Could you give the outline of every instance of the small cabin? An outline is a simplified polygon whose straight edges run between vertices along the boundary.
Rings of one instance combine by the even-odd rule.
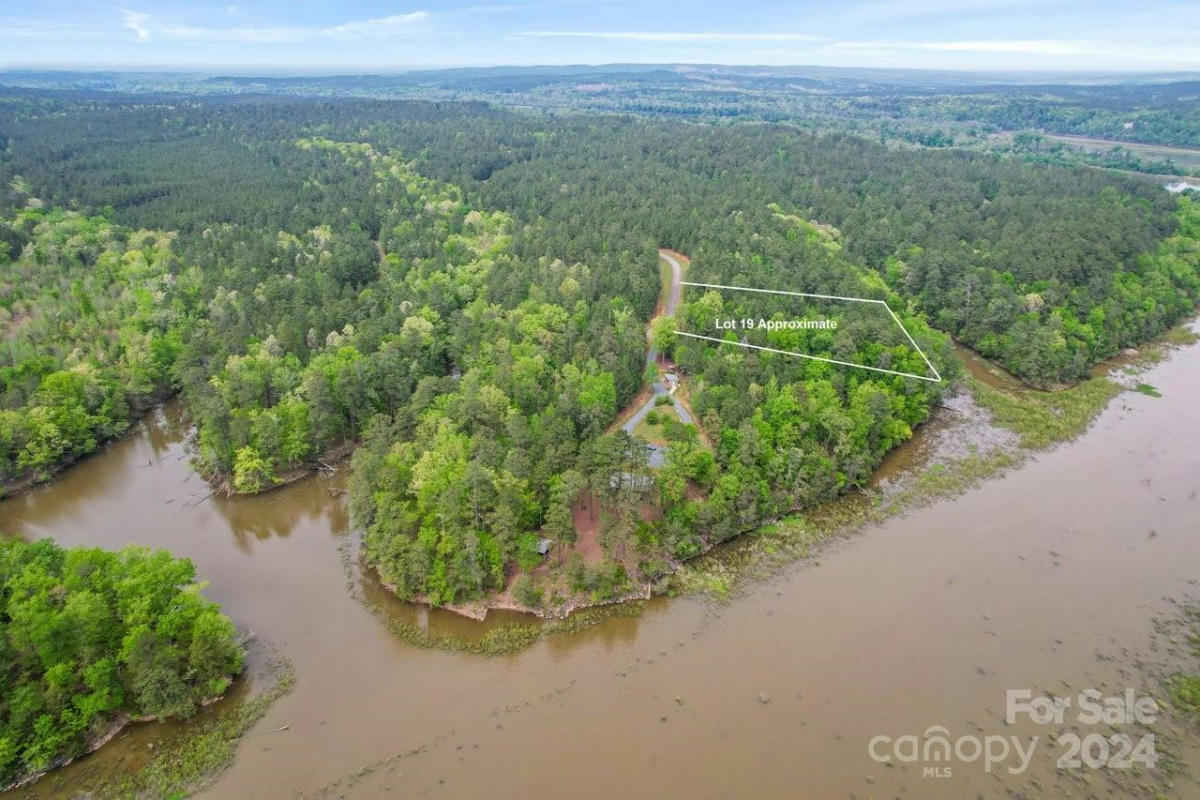
[[[538,539],[537,547],[537,551],[539,555],[543,556],[547,555],[553,543],[550,539],[546,538]]]

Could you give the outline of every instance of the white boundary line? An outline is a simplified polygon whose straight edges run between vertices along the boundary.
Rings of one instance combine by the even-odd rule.
[[[675,330],[675,334],[722,344],[730,344],[746,348],[786,355],[844,366],[938,383],[943,382],[941,375],[904,326],[897,315],[884,300],[818,294],[733,286],[695,282],[681,281],[680,285],[701,287],[722,290],[744,291],[831,300],[854,302],[882,305],[886,309],[913,347],[933,373],[934,377],[863,365],[817,356],[739,342],[734,342],[719,338]]]
[[[885,301],[872,299],[796,292],[748,287],[743,287],[684,281],[680,281],[681,285],[694,286],[717,289],[743,291],[815,298],[821,299],[838,300],[886,305]]]

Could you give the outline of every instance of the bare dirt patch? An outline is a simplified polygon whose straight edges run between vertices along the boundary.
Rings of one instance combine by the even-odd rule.
[[[599,539],[603,511],[598,502],[587,492],[580,495],[572,509],[573,519],[577,537],[576,542],[568,551],[580,554],[586,564],[598,563],[604,560],[604,551]]]

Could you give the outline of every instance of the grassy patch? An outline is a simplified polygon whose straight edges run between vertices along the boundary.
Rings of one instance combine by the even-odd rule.
[[[503,655],[515,653],[529,646],[542,635],[542,626],[511,623],[499,626],[485,633],[476,639],[468,639],[446,634],[437,634],[412,623],[399,621],[379,614],[391,632],[408,643],[418,647],[484,655]]]
[[[721,602],[732,596],[739,583],[748,578],[761,578],[800,559],[810,557],[817,545],[835,536],[848,534],[868,524],[879,523],[917,507],[959,494],[1021,462],[1022,456],[1009,450],[994,449],[985,453],[979,453],[927,466],[897,491],[884,493],[879,491],[852,494],[750,531],[709,553],[686,563],[670,578],[671,593],[695,594]]]
[[[1023,460],[1020,455],[1004,448],[998,448],[982,453],[977,453],[945,462],[931,465],[922,470],[912,482],[895,493],[888,495],[880,502],[878,518],[883,519],[900,513],[910,508],[926,505],[934,501],[959,495],[978,485],[983,481],[1019,464]]]
[[[639,602],[623,602],[576,611],[565,619],[536,624],[507,623],[490,630],[475,640],[446,634],[436,634],[411,623],[403,622],[388,617],[382,613],[378,614],[393,634],[417,647],[488,656],[510,655],[521,651],[545,637],[575,633],[615,617],[635,617],[640,615],[643,605]]]
[[[1158,340],[1158,343],[1172,347],[1176,347],[1190,345],[1196,343],[1200,336],[1191,329],[1188,322],[1174,327]]]
[[[1174,709],[1193,723],[1200,723],[1200,672],[1181,670],[1169,675],[1165,681],[1165,690]],[[1184,608],[1178,623],[1182,627],[1188,653],[1195,659],[1200,659],[1200,607],[1190,605]],[[1170,641],[1175,641],[1176,632]],[[1193,664],[1192,670],[1200,665]]]
[[[1189,604],[1184,606],[1177,617],[1155,620],[1158,635],[1167,641],[1169,651],[1190,658],[1181,666],[1177,666],[1162,678],[1162,687],[1171,707],[1178,717],[1192,725],[1200,725],[1200,606]]]
[[[92,788],[90,796],[110,798],[183,798],[207,786],[232,762],[237,745],[244,734],[263,717],[274,702],[292,689],[295,679],[291,663],[284,659],[276,659],[267,666],[270,687],[245,701],[235,705],[164,745],[147,764],[135,772],[121,775],[112,782]]]
[[[1200,719],[1200,674],[1190,674],[1178,673],[1168,681],[1168,692],[1172,703],[1176,709],[1189,715],[1196,719]]]
[[[715,556],[709,559],[684,564],[671,578],[671,594],[679,593],[702,596],[718,602],[723,602],[728,599],[738,576],[728,565]]]
[[[1106,378],[1094,378],[1058,392],[1024,391],[1010,393],[989,386],[973,378],[967,377],[967,384],[977,403],[991,413],[995,423],[1017,433],[1023,446],[1029,448],[1043,448],[1075,437],[1082,433],[1112,398],[1122,391],[1121,386]]]
[[[1159,398],[1163,395],[1152,385],[1145,383],[1139,383],[1133,388],[1138,392],[1152,397]]]
[[[665,431],[665,422],[669,419],[677,421],[681,421],[673,404],[655,405],[655,406],[635,428],[633,434],[641,437],[651,444],[662,446],[667,446],[668,442]]]
[[[571,635],[613,618],[634,618],[641,615],[643,608],[643,603],[639,601],[633,601],[582,609],[573,613],[565,619],[557,620],[548,623],[541,627],[543,636]]]

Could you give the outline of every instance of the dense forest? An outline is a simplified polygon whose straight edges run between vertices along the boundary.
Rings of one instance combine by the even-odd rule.
[[[778,201],[807,218],[839,228],[850,259],[882,275],[890,287],[916,302],[934,324],[1037,386],[1049,386],[1082,378],[1090,365],[1168,328],[1197,300],[1194,250],[1163,242],[1194,211],[1154,185],[1093,170],[1024,165],[974,152],[895,152],[858,138],[838,135],[816,137],[778,126],[706,127],[612,119],[560,123],[551,137],[527,132],[505,118],[492,118],[490,146],[425,150],[430,170],[463,183],[473,175],[488,175],[478,189],[485,201],[570,225],[592,213],[647,233],[685,253],[702,253],[705,241],[720,242],[721,257],[728,260],[741,245],[729,215]],[[402,145],[415,146],[408,126],[396,130]]]
[[[664,335],[655,338],[682,373],[696,424],[654,416],[667,452],[662,467],[650,467],[645,442],[613,425],[647,380],[645,332],[661,290],[656,250],[666,246],[690,255],[689,280],[884,300],[944,376],[954,378],[951,334],[1039,387],[1078,380],[1097,361],[1160,332],[1193,310],[1199,294],[1196,206],[1150,184],[1096,170],[1027,164],[982,153],[894,150],[854,136],[813,134],[778,124],[710,125],[614,116],[512,114],[480,104],[234,97],[176,99],[16,93],[0,98],[6,334],[3,444],[9,481],[43,473],[119,432],[137,410],[167,391],[181,393],[197,426],[194,461],[216,484],[241,493],[264,490],[352,448],[351,508],[365,532],[366,557],[399,595],[442,603],[462,602],[508,589],[525,605],[564,603],[571,596],[613,597],[731,535],[864,483],[883,456],[925,419],[948,385]],[[871,306],[840,309],[838,331],[779,331],[762,343],[880,369],[925,375],[926,366],[892,319]],[[698,331],[718,315],[780,317],[817,313],[804,303],[758,301],[688,288],[677,322]],[[582,534],[598,539],[604,559],[582,559]],[[551,542],[549,575],[538,547]]]
[[[0,538],[0,787],[90,750],[94,741],[130,717],[175,718],[191,716],[203,701],[222,695],[242,668],[244,655],[232,622],[198,592],[192,563],[131,546],[115,553],[93,548],[62,549],[49,540],[32,543]]]
[[[187,298],[194,295],[194,274],[171,274],[166,265],[171,236],[160,232],[130,231],[105,219],[57,209],[47,210],[34,206],[0,222],[0,321],[5,333],[5,351],[0,368],[0,480],[12,482],[26,476],[42,479],[55,468],[93,451],[99,443],[122,432],[136,415],[171,392],[169,371],[183,343]]]

